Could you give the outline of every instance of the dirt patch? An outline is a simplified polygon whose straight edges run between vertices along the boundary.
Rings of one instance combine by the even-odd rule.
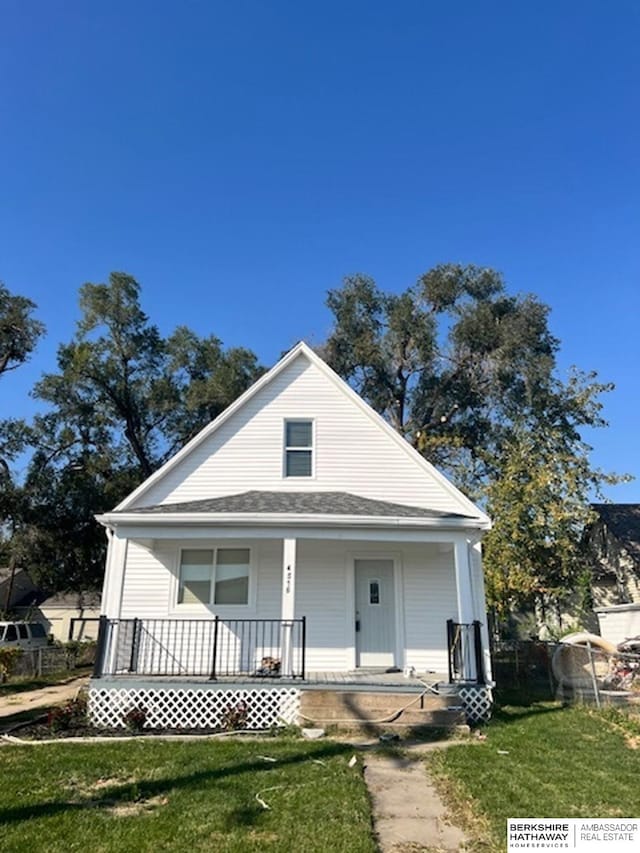
[[[629,735],[625,737],[626,746],[630,749],[635,750],[640,749],[640,735]]]
[[[253,842],[266,843],[276,843],[279,839],[279,835],[272,832],[252,830],[252,831],[248,833],[248,839]]]
[[[168,804],[168,798],[165,796],[157,796],[151,798],[138,800],[131,802],[120,802],[107,805],[107,803],[98,803],[97,805],[104,807],[106,812],[115,818],[136,817],[144,813],[148,813]]]
[[[75,793],[80,799],[93,798],[102,791],[119,787],[138,784],[140,780],[133,777],[112,777],[114,778],[100,779],[94,782],[89,782],[85,780],[80,782],[72,777],[64,788],[69,791]]]

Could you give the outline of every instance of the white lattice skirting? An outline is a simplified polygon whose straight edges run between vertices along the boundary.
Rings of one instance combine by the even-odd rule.
[[[93,685],[89,687],[88,708],[89,717],[95,726],[119,728],[125,726],[123,717],[134,708],[144,709],[147,714],[144,728],[185,729],[205,729],[222,727],[222,717],[242,704],[246,705],[246,723],[243,728],[260,730],[279,725],[296,723],[300,705],[300,690],[291,688],[216,690],[203,690],[184,688],[108,688]]]
[[[458,695],[464,708],[468,724],[476,724],[486,722],[491,718],[492,700],[491,688],[479,685],[464,685],[459,688]]]

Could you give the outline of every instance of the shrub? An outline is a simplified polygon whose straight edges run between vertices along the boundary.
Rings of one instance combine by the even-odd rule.
[[[11,647],[7,647],[3,648],[0,648],[0,683],[4,683],[12,673],[22,653],[21,648]]]
[[[64,647],[67,659],[67,665],[70,669],[76,667],[86,665],[92,665],[95,661],[96,641],[92,640],[72,640],[65,643]]]
[[[128,730],[134,732],[141,732],[146,724],[148,717],[148,710],[143,706],[134,706],[129,708],[123,716],[123,722]]]
[[[61,706],[54,708],[49,712],[48,719],[48,725],[51,730],[55,732],[60,731],[66,731],[77,728],[84,727],[87,723],[87,701],[85,696],[78,696]]]
[[[230,705],[226,707],[221,717],[221,725],[224,730],[237,730],[246,728],[248,716],[248,707],[246,702],[242,700],[235,705]]]

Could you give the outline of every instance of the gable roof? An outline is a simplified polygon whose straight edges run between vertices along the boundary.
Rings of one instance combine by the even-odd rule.
[[[640,560],[640,504],[634,503],[627,504],[592,504],[592,508],[598,515],[601,522],[606,526],[609,531],[635,560]]]
[[[136,514],[183,513],[284,514],[387,517],[392,518],[460,518],[469,517],[458,514],[370,499],[345,492],[299,492],[250,491],[239,494],[209,499],[143,507],[129,511]]]
[[[475,505],[441,473],[419,453],[375,411],[305,343],[301,341],[295,346],[270,370],[261,377],[214,420],[203,429],[177,453],[146,480],[113,510],[113,514],[127,511],[138,511],[133,506],[147,491],[187,457],[203,442],[211,436],[254,396],[267,386],[290,365],[297,359],[304,358],[313,365],[343,394],[356,406],[411,458],[414,464],[421,467],[425,474],[437,482],[458,504],[463,515],[481,522],[483,526],[490,527],[490,521],[487,515]]]

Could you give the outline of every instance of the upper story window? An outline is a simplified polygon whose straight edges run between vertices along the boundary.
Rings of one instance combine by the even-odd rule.
[[[284,472],[286,477],[313,477],[313,422],[309,420],[290,420],[285,422],[285,449]]]

